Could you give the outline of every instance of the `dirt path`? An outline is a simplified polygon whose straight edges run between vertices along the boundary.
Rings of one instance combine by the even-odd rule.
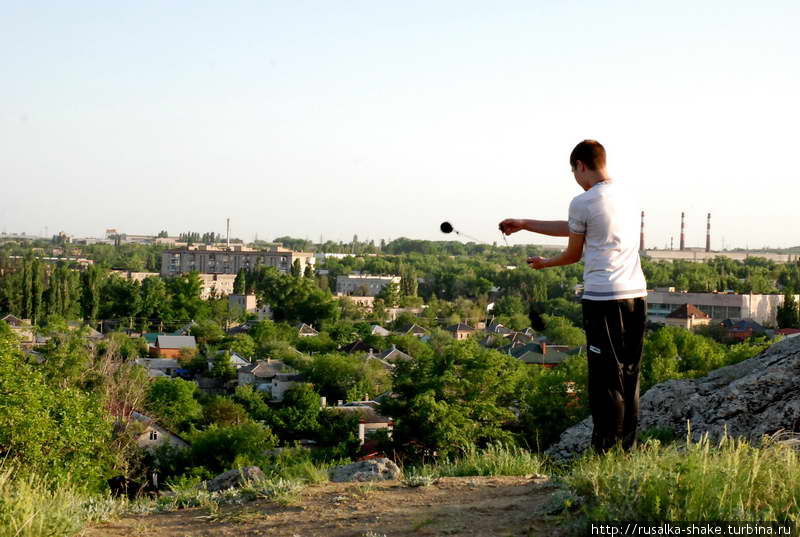
[[[432,486],[411,488],[396,481],[374,483],[330,483],[309,487],[302,492],[298,499],[287,506],[265,501],[224,508],[216,515],[211,517],[206,509],[191,509],[170,513],[139,516],[120,520],[87,530],[86,537],[191,537],[214,536],[337,537],[400,537],[413,536],[530,537],[542,535],[561,535],[555,522],[541,513],[554,487],[545,481],[519,477],[497,477],[493,478],[444,478]]]

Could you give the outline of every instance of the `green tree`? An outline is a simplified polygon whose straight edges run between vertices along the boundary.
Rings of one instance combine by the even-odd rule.
[[[231,380],[236,378],[237,374],[235,367],[231,364],[231,355],[229,351],[226,350],[221,352],[217,352],[214,357],[211,370],[208,375],[211,377],[226,380]]]
[[[186,321],[197,319],[199,314],[203,307],[203,302],[201,299],[202,283],[197,272],[194,272],[172,277],[166,280],[167,287],[170,298],[170,309],[175,319]]]
[[[100,290],[100,314],[103,319],[120,319],[137,317],[142,309],[140,285],[137,282],[124,279],[115,274],[112,274],[103,281]]]
[[[16,463],[22,472],[45,474],[61,482],[71,481],[97,490],[110,467],[111,455],[109,448],[112,425],[105,413],[99,396],[72,386],[53,387],[37,367],[27,364],[19,353],[16,339],[4,323],[0,323],[0,392],[2,396],[0,407],[0,452],[7,463]]]
[[[429,358],[420,358],[398,364],[393,375],[393,390],[395,397],[385,399],[381,405],[381,413],[395,418],[393,438],[397,448],[413,456],[422,454],[413,446],[420,446],[423,452],[445,455],[456,454],[473,446],[496,441],[512,442],[513,436],[508,428],[516,421],[511,406],[518,406],[518,386],[524,374],[523,364],[509,356],[481,347],[473,341],[447,343],[438,353]]]
[[[586,354],[582,353],[568,358],[558,367],[551,369],[534,366],[527,369],[527,379],[521,386],[520,423],[526,445],[540,452],[559,439],[563,431],[582,420],[589,415],[587,387],[588,371]]]
[[[545,313],[542,317],[545,324],[544,334],[550,343],[564,345],[586,345],[586,340],[585,333],[579,328],[575,326],[567,319],[562,317],[546,315]]]
[[[212,473],[219,473],[239,465],[246,465],[260,463],[265,451],[274,448],[277,444],[277,438],[268,427],[258,423],[248,421],[238,425],[225,427],[211,425],[208,429],[191,435],[190,461],[195,465],[207,468]]]
[[[404,265],[401,270],[400,292],[403,297],[413,297],[417,296],[418,288],[418,282],[416,272],[411,268]]]
[[[172,314],[166,284],[162,278],[150,276],[144,279],[141,284],[141,299],[140,314],[145,320],[142,324],[142,329],[147,329],[158,321],[168,320],[172,318]]]
[[[400,297],[400,289],[397,283],[391,282],[384,286],[375,298],[377,299],[382,299],[386,307],[396,307],[399,305]]]
[[[249,334],[241,333],[235,335],[229,345],[229,349],[246,359],[250,359],[256,355],[256,344],[253,338]]]
[[[190,330],[191,334],[196,338],[198,342],[205,344],[213,344],[222,341],[225,337],[225,333],[218,323],[209,319],[203,319],[193,324]]]
[[[334,321],[338,317],[339,309],[329,293],[319,289],[312,279],[295,277],[279,273],[275,268],[261,268],[256,274],[257,281],[255,287],[260,302],[272,305],[274,320],[279,321],[287,321],[291,323],[304,322],[320,326],[327,321]]]
[[[100,269],[93,264],[88,266],[82,274],[81,281],[82,285],[81,298],[81,310],[83,319],[86,323],[93,324],[97,319],[100,306],[100,287],[102,278],[102,274]]]
[[[203,410],[204,421],[208,424],[215,424],[221,427],[240,425],[248,421],[248,413],[244,407],[229,398],[220,396],[215,396],[206,404]]]
[[[247,278],[247,273],[248,271],[243,268],[237,272],[237,275],[234,281],[233,292],[235,294],[241,295],[246,294]]]
[[[267,394],[254,389],[252,385],[243,385],[237,387],[232,400],[244,408],[251,419],[258,421],[272,421],[272,412],[267,403]]]
[[[307,438],[313,435],[318,430],[319,424],[317,420],[320,412],[320,396],[309,383],[299,383],[288,389],[284,395],[281,408],[277,413],[277,417],[280,424],[279,435],[284,440]]]
[[[329,401],[346,400],[349,393],[358,393],[358,399],[366,393],[374,396],[387,390],[390,385],[390,380],[387,372],[378,362],[344,354],[330,353],[326,354],[314,355],[310,360],[295,364],[306,380],[312,383],[321,395],[325,396]]]
[[[643,351],[641,370],[642,382],[642,392],[665,380],[679,378],[678,368],[679,364],[678,351],[672,332],[662,328],[648,335],[645,340]]]
[[[507,295],[498,299],[495,303],[494,309],[491,311],[496,315],[508,316],[508,317],[519,314],[526,315],[526,308],[520,297],[516,295]]]
[[[291,269],[291,274],[292,276],[297,278],[301,277],[303,273],[300,260],[299,258],[294,260]]]
[[[202,417],[202,407],[194,396],[197,389],[197,383],[177,378],[157,378],[151,385],[147,395],[146,406],[150,412],[160,417],[162,422],[168,427],[178,429],[185,429],[190,422],[198,420]]]
[[[788,289],[784,296],[784,300],[782,304],[777,307],[777,323],[779,328],[800,328],[800,314],[798,311],[798,304],[795,300],[793,291]]]

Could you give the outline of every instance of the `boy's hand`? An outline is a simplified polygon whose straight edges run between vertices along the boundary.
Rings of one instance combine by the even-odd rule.
[[[523,229],[523,221],[518,219],[506,219],[500,222],[499,227],[500,231],[506,235],[509,235]]]
[[[527,259],[527,262],[530,267],[534,269],[541,269],[546,268],[545,262],[545,258],[537,256],[535,257],[531,257]]]

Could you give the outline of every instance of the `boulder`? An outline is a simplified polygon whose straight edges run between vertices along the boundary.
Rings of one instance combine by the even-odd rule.
[[[248,482],[263,480],[265,476],[259,467],[255,466],[250,466],[239,469],[229,470],[205,482],[206,487],[209,492],[214,492],[238,487]]]
[[[387,458],[377,458],[368,460],[361,461],[342,466],[336,467],[331,470],[331,482],[368,481],[393,480],[399,478],[401,474],[399,467],[392,461]]]
[[[718,440],[726,431],[729,436],[743,437],[756,444],[763,435],[774,434],[780,430],[800,432],[800,336],[785,339],[771,346],[758,356],[710,372],[707,376],[695,379],[669,380],[652,387],[640,399],[639,431],[657,428],[672,430],[678,437],[686,437],[688,422],[693,441],[707,433],[712,442]],[[563,432],[559,440],[545,452],[558,460],[573,458],[587,448],[591,442],[592,421],[591,417]]]

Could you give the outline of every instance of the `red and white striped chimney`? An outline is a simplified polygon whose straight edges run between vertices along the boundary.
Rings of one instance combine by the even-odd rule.
[[[707,223],[706,246],[706,252],[710,252],[711,250],[711,215],[712,214],[708,213],[707,218]]]
[[[685,214],[683,211],[681,214],[681,220],[680,243],[680,249],[682,252],[685,248]]]
[[[641,213],[641,218],[640,239],[640,244],[639,248],[640,252],[645,250],[644,229],[644,221],[645,213],[643,210]]]

